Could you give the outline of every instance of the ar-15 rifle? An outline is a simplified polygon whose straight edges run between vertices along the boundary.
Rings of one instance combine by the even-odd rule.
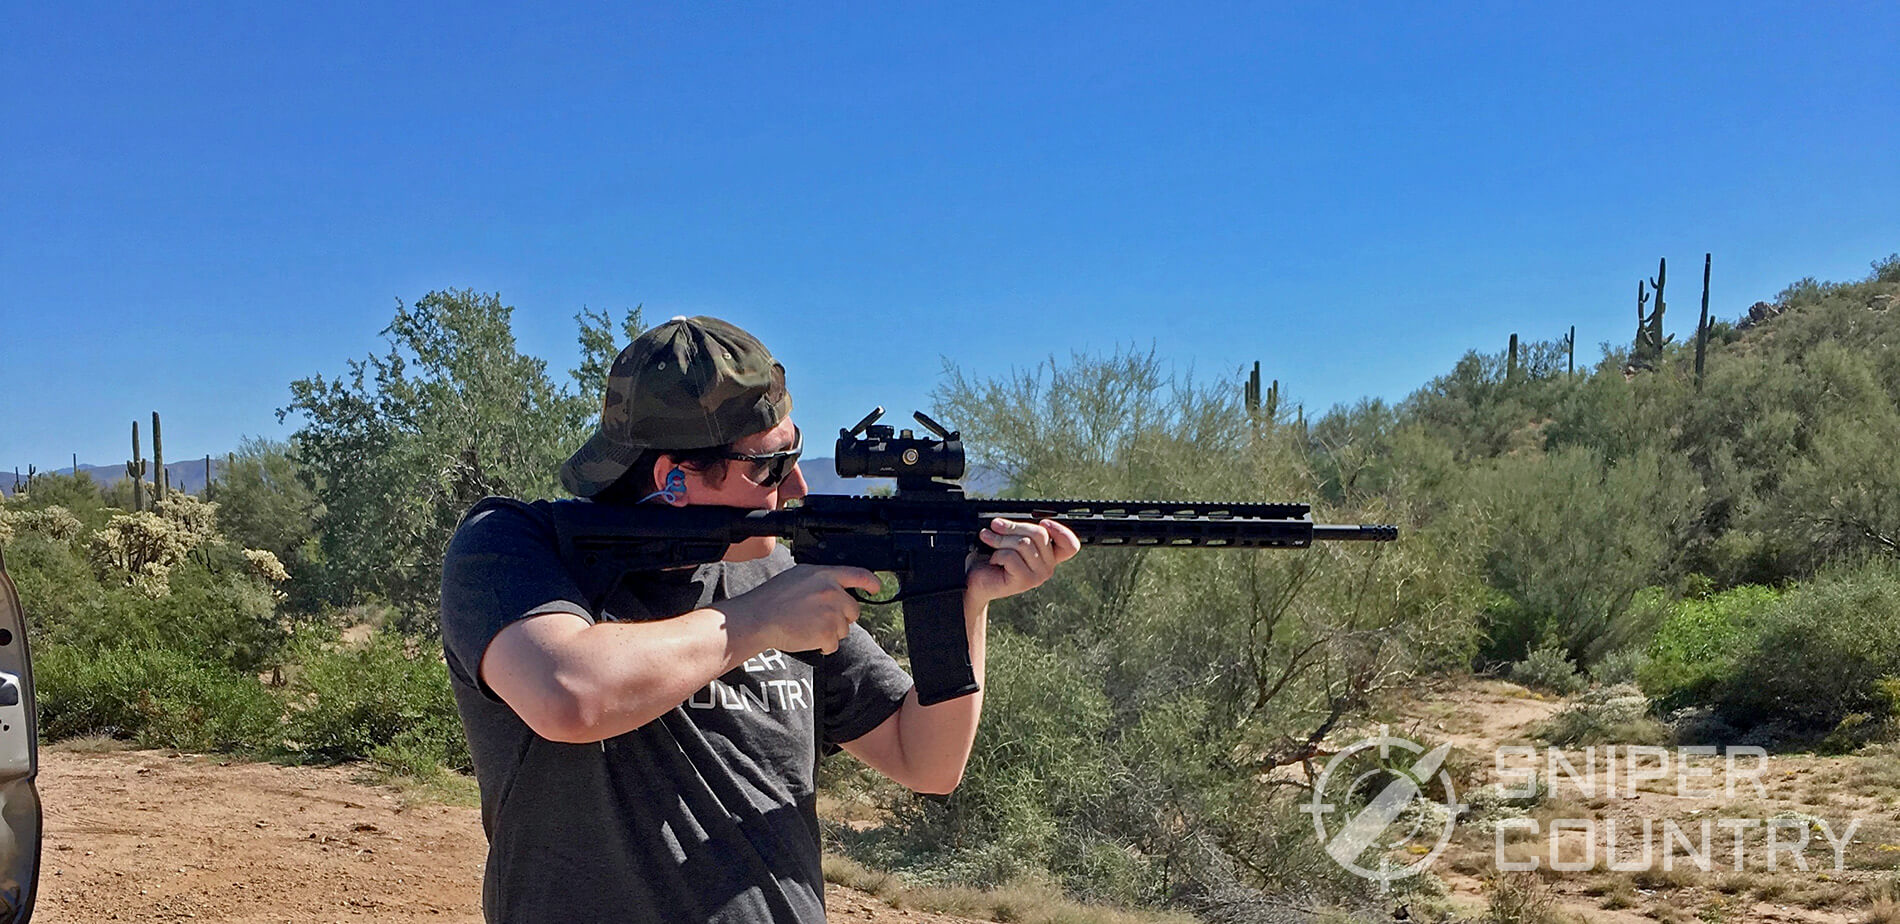
[[[1306,548],[1315,540],[1392,541],[1398,533],[1392,525],[1314,525],[1307,504],[994,499],[966,498],[960,485],[966,462],[959,435],[921,413],[913,414],[935,439],[877,424],[882,407],[839,435],[835,462],[840,477],[896,477],[897,487],[892,496],[808,495],[800,506],[781,511],[705,505],[680,507],[560,503],[552,505],[563,554],[596,606],[629,574],[715,562],[740,539],[767,535],[789,540],[796,562],[821,565],[849,565],[898,575],[899,594],[883,600],[851,591],[861,602],[904,603],[906,637],[921,704],[931,705],[976,692],[962,607],[967,555],[992,551],[977,536],[995,517],[1020,520],[1055,519],[1074,531],[1084,546],[1187,548]]]

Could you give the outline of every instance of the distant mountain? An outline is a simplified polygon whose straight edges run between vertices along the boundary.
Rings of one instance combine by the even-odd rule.
[[[203,491],[207,481],[207,459],[201,458],[166,464],[165,468],[169,476],[169,487],[194,494]],[[126,477],[123,462],[114,466],[79,464],[77,471],[88,474],[100,486],[108,486]],[[10,497],[15,491],[15,472],[0,473],[0,493]],[[225,469],[224,459],[212,458],[209,462],[209,470],[213,477]],[[71,466],[57,470],[52,474],[71,475],[75,470]],[[146,481],[153,481],[153,473],[148,459]],[[23,486],[26,476],[26,471],[20,471],[16,475]]]

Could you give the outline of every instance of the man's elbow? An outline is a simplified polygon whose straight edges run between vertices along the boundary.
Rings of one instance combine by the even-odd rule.
[[[958,766],[949,772],[940,771],[915,774],[907,784],[913,791],[927,795],[947,795],[953,792],[960,783],[963,775],[963,766]]]
[[[607,710],[602,698],[584,686],[558,682],[531,703],[513,707],[520,718],[536,735],[550,741],[569,744],[589,744],[611,737],[603,732]]]

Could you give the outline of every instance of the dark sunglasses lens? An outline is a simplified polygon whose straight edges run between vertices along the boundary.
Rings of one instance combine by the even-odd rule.
[[[773,458],[762,465],[764,478],[757,482],[761,487],[773,487],[779,484],[788,477],[798,460],[798,453],[790,453]]]

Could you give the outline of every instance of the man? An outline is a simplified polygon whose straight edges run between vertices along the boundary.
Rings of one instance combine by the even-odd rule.
[[[940,794],[958,785],[983,705],[981,694],[921,707],[909,679],[860,626],[852,588],[876,591],[878,578],[861,568],[800,566],[770,537],[745,540],[712,565],[632,576],[591,606],[561,561],[547,503],[488,499],[470,511],[451,543],[444,564],[442,626],[445,651],[478,778],[489,848],[483,904],[488,922],[822,921],[824,916],[814,784],[817,757],[839,746],[909,788]],[[561,469],[564,486],[595,503],[709,504],[771,510],[806,494],[783,369],[754,337],[722,320],[675,318],[639,336],[612,365],[599,430]],[[1080,547],[1072,531],[1050,520],[1034,524],[997,520],[980,537],[994,551],[972,559],[963,600],[972,663],[981,682],[988,602],[1036,587]]]

